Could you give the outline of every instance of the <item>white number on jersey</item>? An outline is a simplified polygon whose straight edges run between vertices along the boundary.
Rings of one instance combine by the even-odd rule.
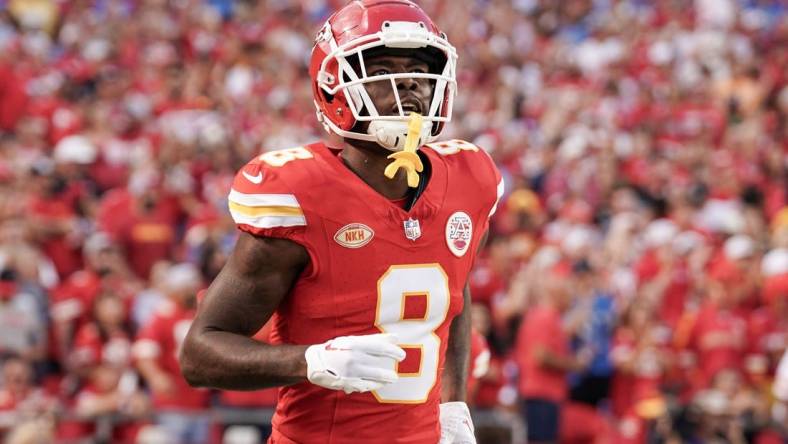
[[[447,141],[430,143],[426,145],[442,155],[449,155],[458,153],[461,151],[477,151],[480,149],[472,143],[463,140],[455,139]]]
[[[422,403],[426,401],[430,391],[436,383],[439,369],[440,339],[434,332],[446,319],[450,302],[450,296],[448,278],[442,267],[436,263],[413,265],[392,265],[378,281],[378,299],[375,325],[383,332],[396,334],[400,342],[399,345],[407,351],[411,349],[418,350],[421,357],[421,361],[416,372],[408,373],[399,372],[400,380],[372,393],[380,403]],[[405,312],[410,300],[420,307],[426,307],[416,316]],[[420,302],[415,298],[424,298]]]
[[[303,147],[292,148],[267,152],[259,156],[259,159],[264,162],[273,167],[280,167],[291,161],[298,159],[309,159],[313,158],[313,154],[310,151]]]

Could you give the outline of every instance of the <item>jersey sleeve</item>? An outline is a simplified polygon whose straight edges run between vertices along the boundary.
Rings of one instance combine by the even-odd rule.
[[[293,239],[303,232],[307,224],[305,214],[295,194],[282,176],[282,169],[272,168],[257,158],[246,164],[236,175],[228,199],[229,211],[238,228],[243,231],[259,236]]]

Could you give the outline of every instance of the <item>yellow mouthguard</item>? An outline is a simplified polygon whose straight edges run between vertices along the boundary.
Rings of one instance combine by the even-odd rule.
[[[383,170],[386,177],[393,179],[399,169],[404,168],[407,173],[407,180],[408,186],[414,188],[418,186],[419,182],[419,177],[418,172],[423,172],[423,164],[417,153],[418,143],[423,119],[421,115],[417,113],[411,113],[408,125],[408,132],[405,143],[404,150],[391,154],[387,158],[394,160]]]

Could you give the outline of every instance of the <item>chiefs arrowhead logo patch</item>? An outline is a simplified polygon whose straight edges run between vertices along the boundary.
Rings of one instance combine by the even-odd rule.
[[[467,251],[471,243],[472,233],[472,221],[469,215],[464,212],[459,211],[452,214],[448,219],[445,231],[446,241],[451,252],[458,257],[462,257]]]
[[[359,248],[370,242],[374,236],[374,231],[369,227],[363,224],[357,223],[351,223],[339,229],[334,236],[334,240],[340,245],[347,248]]]

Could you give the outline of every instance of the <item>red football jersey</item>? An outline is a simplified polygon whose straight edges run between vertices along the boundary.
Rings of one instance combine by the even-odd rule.
[[[396,333],[408,357],[396,367],[400,380],[374,392],[349,394],[304,383],[281,388],[273,426],[272,443],[436,443],[439,439],[438,407],[440,400],[440,381],[451,320],[463,309],[463,290],[476,252],[503,187],[500,176],[487,153],[465,141],[449,141],[421,147],[432,169],[428,185],[409,212],[373,190],[342,163],[338,151],[321,143],[263,154],[246,165],[236,177],[229,198],[230,211],[239,228],[252,234],[289,239],[304,246],[312,259],[275,315],[272,342],[294,344],[317,344],[339,336]]]

